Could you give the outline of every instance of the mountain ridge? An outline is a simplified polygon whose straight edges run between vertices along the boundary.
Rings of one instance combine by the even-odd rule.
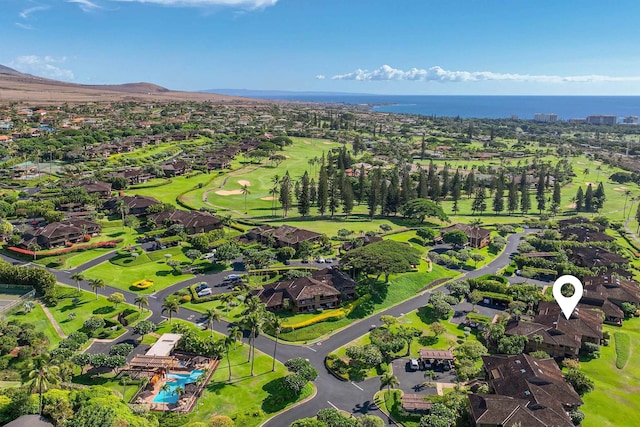
[[[255,103],[264,101],[214,93],[174,91],[153,83],[146,82],[100,85],[89,85],[67,82],[26,74],[4,65],[0,64],[0,102],[45,103],[57,104],[64,103],[137,101],[159,101],[163,102],[180,101],[206,101],[219,103],[232,102],[236,103],[241,102]]]

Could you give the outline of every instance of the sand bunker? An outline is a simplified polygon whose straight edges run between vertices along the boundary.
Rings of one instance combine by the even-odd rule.
[[[333,144],[332,142],[324,141],[323,140],[323,144],[327,145],[331,145]]]
[[[597,187],[597,184],[592,182],[585,182],[585,184],[588,188],[589,185],[592,185],[592,187]]]
[[[239,180],[238,183],[239,184],[243,186],[251,186],[251,182],[247,180]]]
[[[619,187],[615,187],[614,190],[617,191],[624,191],[628,189],[629,188],[625,186],[621,186]]]
[[[309,145],[311,145],[311,142],[307,141],[304,141],[304,144]]]
[[[284,157],[288,159],[292,157],[288,155],[284,155]]]
[[[587,163],[584,162],[576,162],[576,164],[583,165]]]
[[[276,198],[272,196],[267,196],[269,197],[264,197],[260,198],[260,200],[269,201],[277,200]]]
[[[574,209],[576,208],[576,204],[574,203],[572,203],[567,205],[564,207],[570,209]]]
[[[234,195],[238,195],[242,194],[242,190],[238,190],[240,189],[236,190],[230,190],[232,191],[226,190],[219,190],[215,192],[217,195],[226,196]]]

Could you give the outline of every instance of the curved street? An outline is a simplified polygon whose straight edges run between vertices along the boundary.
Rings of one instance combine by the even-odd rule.
[[[369,408],[374,394],[379,390],[380,383],[378,378],[372,378],[356,383],[342,381],[333,376],[324,366],[325,357],[331,352],[368,332],[371,327],[382,314],[398,317],[424,306],[428,301],[431,291],[425,291],[408,300],[369,317],[355,322],[325,338],[308,345],[288,344],[282,341],[278,343],[277,359],[282,362],[295,357],[307,358],[318,370],[319,375],[315,382],[317,393],[311,400],[277,415],[266,422],[264,427],[278,427],[287,426],[297,419],[315,415],[320,409],[332,407],[357,415],[369,413],[379,416],[390,422],[380,410]],[[148,296],[151,315],[148,320],[158,323],[165,319],[161,314],[161,307],[165,297],[186,286],[205,280],[212,282],[221,282],[228,271],[202,275],[170,286]],[[467,272],[458,278],[474,278],[486,274],[493,274],[510,263],[510,254],[516,251],[522,237],[535,230],[527,230],[508,236],[506,246],[502,253],[491,262],[473,271]],[[60,283],[76,286],[75,281],[70,278],[73,273],[80,272],[106,261],[113,256],[113,252],[101,256],[73,270],[65,271],[50,269]],[[137,345],[132,333],[129,331],[113,342],[94,342],[88,351],[93,353],[108,352],[109,347],[120,342],[128,342],[135,345],[134,354],[146,351],[146,346]],[[199,313],[182,307],[174,317],[195,323],[203,323],[203,316]],[[274,340],[260,335],[254,343],[257,349],[268,355],[273,354]],[[107,286],[103,294],[113,291],[122,292],[128,303],[133,304],[136,294]],[[214,330],[226,335],[230,324],[224,321],[214,324]],[[3,259],[13,263],[29,264],[0,254]],[[87,280],[79,283],[83,289],[93,293]],[[241,267],[235,263],[234,268],[239,272]]]

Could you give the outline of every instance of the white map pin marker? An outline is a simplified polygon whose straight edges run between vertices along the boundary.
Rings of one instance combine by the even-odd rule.
[[[583,285],[577,277],[570,275],[563,275],[556,280],[553,285],[553,295],[560,307],[566,319],[569,319],[575,308],[583,295]],[[569,284],[573,285],[574,293],[571,297],[566,297],[561,294],[562,285]]]

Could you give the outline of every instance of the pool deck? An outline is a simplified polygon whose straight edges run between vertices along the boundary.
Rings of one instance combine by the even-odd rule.
[[[205,375],[204,380],[194,393],[186,393],[180,397],[177,403],[170,403],[154,402],[153,400],[161,390],[162,386],[170,380],[170,378],[164,377],[154,385],[149,384],[144,391],[140,395],[136,401],[136,403],[144,404],[148,406],[150,410],[154,411],[169,412],[181,412],[186,413],[191,411],[204,388],[209,382],[219,363],[219,360],[210,360],[209,363],[201,364],[189,369],[172,369],[166,373],[167,375],[176,374],[190,374],[195,370],[205,370]]]

